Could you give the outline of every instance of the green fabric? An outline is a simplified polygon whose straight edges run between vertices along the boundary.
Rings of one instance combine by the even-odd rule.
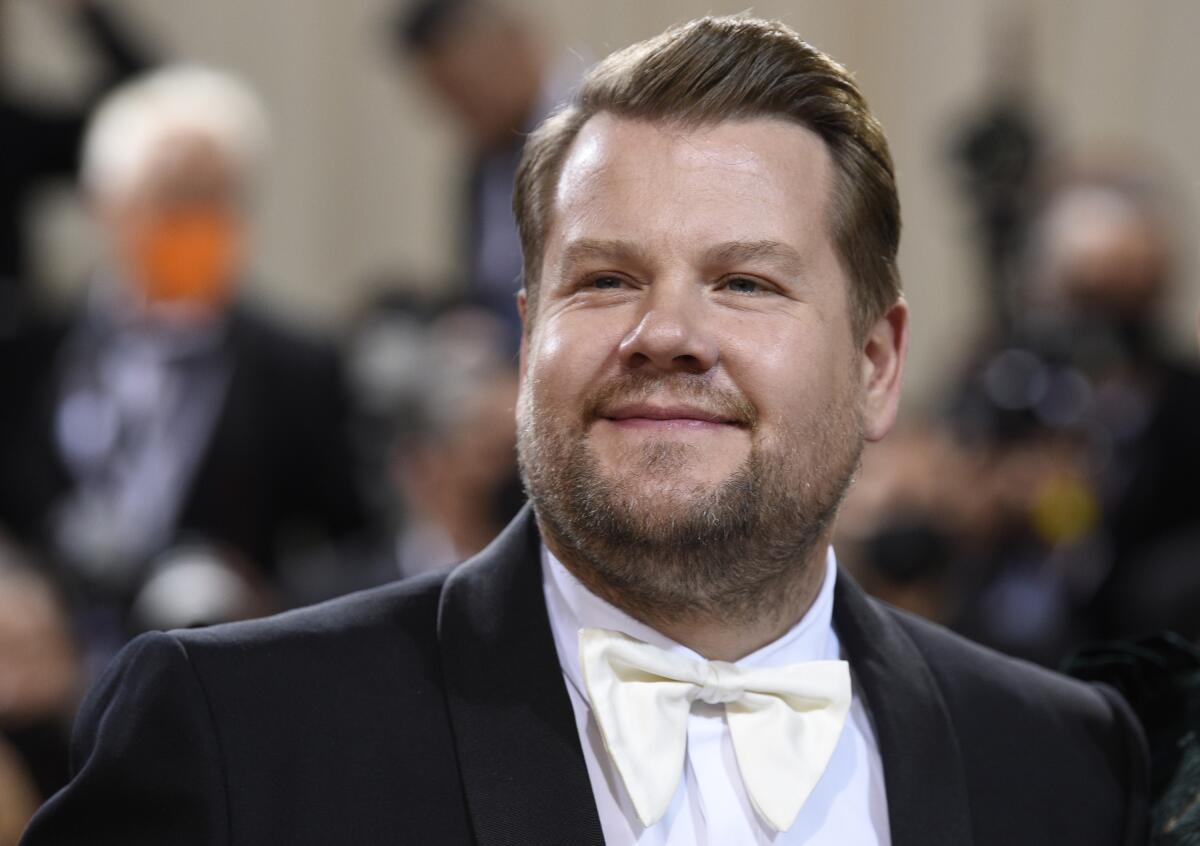
[[[1200,846],[1200,645],[1170,633],[1088,647],[1069,659],[1063,670],[1079,678],[1111,684],[1126,698],[1137,715],[1147,736],[1151,761],[1151,846]]]
[[[1200,736],[1193,730],[1180,743],[1185,747],[1180,765],[1175,778],[1169,783],[1165,795],[1154,805],[1152,827],[1155,846],[1197,846],[1200,842]]]

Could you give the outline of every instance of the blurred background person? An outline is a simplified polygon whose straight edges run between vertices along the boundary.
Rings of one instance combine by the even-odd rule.
[[[838,516],[836,540],[839,560],[868,591],[891,604],[948,626],[958,619],[963,573],[960,566],[967,536],[988,506],[982,504],[969,456],[946,427],[927,421],[913,421],[881,442],[867,446],[852,491]]]
[[[951,403],[950,420],[982,459],[976,498],[992,493],[993,531],[972,559],[976,583],[965,600],[961,628],[1000,648],[1052,664],[1086,641],[1170,627],[1189,637],[1200,636],[1199,508],[1190,488],[1200,469],[1200,444],[1191,433],[1200,414],[1200,376],[1194,366],[1171,355],[1159,338],[1160,308],[1173,280],[1176,248],[1167,195],[1147,165],[1134,158],[1078,160],[1058,169],[1031,216],[1022,249],[1020,282],[1010,289],[1013,317],[982,355]]]
[[[102,103],[87,131],[81,178],[107,251],[70,319],[45,329],[25,362],[24,393],[11,398],[24,417],[0,450],[0,521],[51,564],[76,601],[83,643],[98,665],[138,627],[130,615],[138,593],[162,561],[182,546],[202,545],[209,564],[223,565],[229,584],[264,598],[259,602],[227,604],[271,607],[289,550],[360,529],[363,517],[345,432],[347,403],[334,350],[287,328],[243,302],[237,295],[249,254],[249,219],[256,175],[267,145],[268,123],[254,93],[230,75],[197,66],[167,67],[122,86]]]
[[[1161,341],[1161,310],[1178,276],[1176,216],[1165,178],[1156,173],[1144,157],[1083,160],[1063,170],[1039,219],[1034,240],[1030,330],[1032,345],[1052,368],[1081,376],[1086,390],[1079,409],[1091,485],[1096,492],[1103,579],[1089,610],[1099,634],[1106,637],[1170,628],[1190,638],[1200,638],[1200,508],[1195,495],[1195,481],[1200,475],[1200,441],[1194,435],[1200,415],[1200,369],[1171,352]]]
[[[474,303],[494,311],[506,322],[508,352],[515,352],[520,327],[515,302],[522,267],[520,245],[512,210],[512,185],[526,133],[536,126],[567,96],[576,76],[565,61],[558,62],[533,22],[518,6],[498,0],[402,0],[393,17],[394,43],[403,56],[412,59],[433,95],[454,117],[471,150],[461,205],[461,253],[466,275],[466,294]]]
[[[522,507],[524,496],[516,464],[515,408],[518,372],[507,351],[507,325],[490,310],[451,301],[434,304],[395,299],[376,304],[364,319],[351,346],[351,373],[365,421],[371,425],[377,494],[389,528],[373,550],[362,557],[371,560],[372,581],[380,582],[452,566],[485,547]]]

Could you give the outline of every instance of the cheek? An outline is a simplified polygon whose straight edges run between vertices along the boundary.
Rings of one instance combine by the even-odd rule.
[[[566,360],[569,349],[561,336],[541,325],[530,340],[525,359],[525,388],[537,401],[544,401],[562,389],[560,383],[571,368]]]
[[[539,398],[556,402],[577,397],[600,380],[617,363],[617,353],[623,333],[615,321],[604,320],[600,314],[583,312],[567,313],[541,317],[530,343],[527,356],[527,381],[534,387]]]
[[[775,323],[759,321],[751,332],[728,337],[724,345],[725,365],[735,384],[756,408],[766,437],[773,433],[803,428],[814,417],[827,413],[852,388],[851,381],[858,378],[858,371],[853,365],[853,348],[848,337],[830,332],[817,321],[791,321]]]
[[[578,402],[592,375],[589,360],[590,345],[583,340],[574,336],[560,321],[544,320],[537,328],[528,347],[524,390],[530,392],[530,400],[540,408],[561,408]]]

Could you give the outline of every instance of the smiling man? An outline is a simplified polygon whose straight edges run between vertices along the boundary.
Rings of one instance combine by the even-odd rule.
[[[1144,742],[1125,704],[1110,689],[1083,685],[987,651],[868,599],[837,566],[828,538],[865,441],[884,437],[896,414],[908,319],[895,268],[900,213],[884,135],[847,71],[778,23],[725,18],[699,20],[612,55],[590,73],[574,101],[529,138],[514,194],[525,259],[518,453],[532,505],[485,551],[450,574],[400,584],[266,621],[144,637],[130,646],[89,699],[76,729],[75,780],[35,821],[26,843],[167,843],[792,844],[934,846],[1112,846],[1144,842]]]
[[[540,278],[527,281],[521,452],[526,476],[548,547],[588,589],[709,657],[736,660],[775,639],[799,619],[823,582],[828,529],[857,464],[864,437],[881,437],[895,413],[906,311],[894,292],[886,313],[855,322],[851,288],[828,223],[835,167],[821,137],[794,121],[771,115],[710,123],[647,120],[600,112],[581,128],[563,162],[545,235]]]

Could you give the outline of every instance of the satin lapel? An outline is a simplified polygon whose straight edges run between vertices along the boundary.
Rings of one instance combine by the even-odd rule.
[[[554,646],[542,592],[538,533],[528,505],[488,548],[451,574],[442,592],[438,626],[448,705],[469,810],[479,846],[604,845],[601,829],[569,699]]]
[[[872,717],[882,757],[893,846],[970,846],[972,839],[968,802],[959,744],[946,703],[926,661],[902,627],[885,607],[867,597],[845,571],[839,571],[835,595],[834,624]]]

